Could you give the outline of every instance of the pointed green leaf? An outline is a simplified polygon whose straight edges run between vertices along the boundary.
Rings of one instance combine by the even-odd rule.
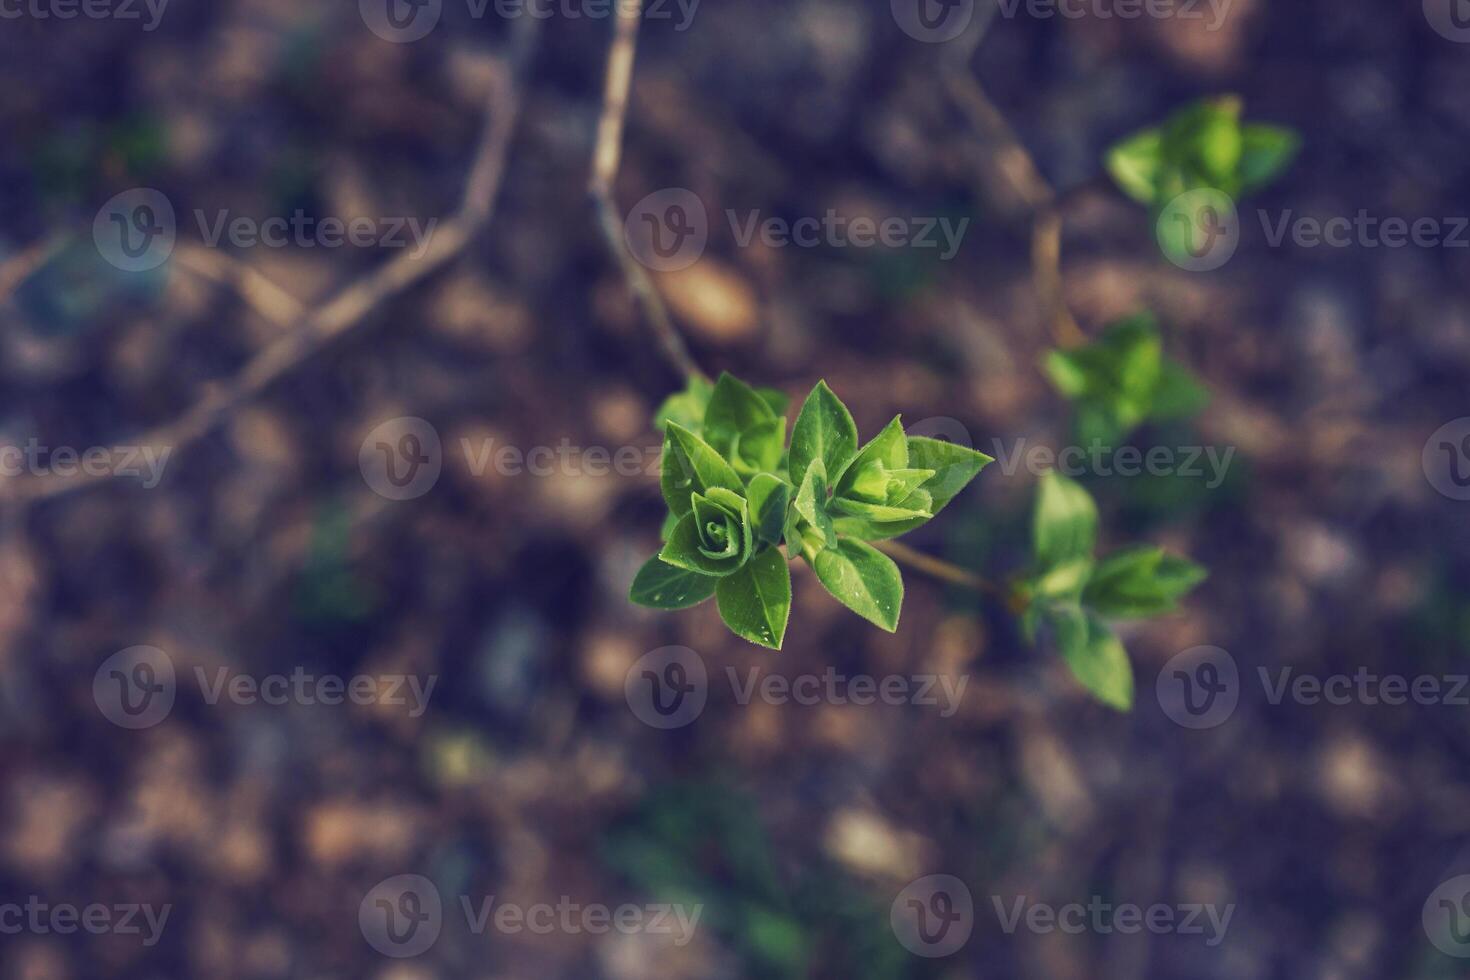
[[[1076,606],[1052,609],[1043,614],[1052,629],[1058,647],[1076,679],[1104,704],[1121,711],[1131,711],[1134,699],[1133,671],[1125,650],[1114,634],[1104,626],[1086,615]]]
[[[714,487],[722,487],[738,492],[743,489],[743,484],[729,463],[705,441],[677,423],[670,421],[667,426],[668,435],[674,445],[678,459],[685,467],[685,472],[691,480],[692,490],[703,493]]]
[[[1099,564],[1082,597],[1083,604],[1102,617],[1121,619],[1146,618],[1173,610],[1179,601],[1208,576],[1203,568],[1185,559],[1167,555],[1159,547],[1142,546],[1118,552]]]
[[[789,568],[777,549],[769,548],[757,555],[736,573],[719,580],[716,589],[718,609],[726,625],[737,635],[753,643],[773,649],[780,649],[788,621],[792,596]]]
[[[849,538],[840,538],[835,546],[818,552],[812,564],[819,581],[839,602],[886,631],[895,632],[898,623],[903,596],[903,583],[898,567],[890,558],[864,542]]]
[[[1032,591],[1037,599],[1045,601],[1066,600],[1076,602],[1083,592],[1093,572],[1094,562],[1090,557],[1084,558],[1079,557],[1057,563],[1039,574],[1031,583]]]
[[[1158,421],[1167,421],[1192,417],[1204,409],[1209,401],[1209,392],[1188,369],[1172,361],[1166,361],[1163,365],[1153,393],[1149,417]]]
[[[793,429],[789,458],[789,471],[793,485],[800,487],[813,460],[822,459],[828,480],[837,479],[852,460],[857,448],[857,428],[846,407],[823,380],[814,387],[803,406]]]
[[[655,413],[655,426],[661,430],[666,429],[666,423],[671,420],[696,433],[700,431],[703,424],[706,408],[712,394],[713,388],[707,380],[698,376],[691,376],[684,391],[668,397]]]
[[[896,416],[882,431],[860,449],[839,478],[829,466],[828,473],[836,481],[833,487],[834,493],[839,496],[851,496],[855,482],[876,471],[896,470],[909,468],[907,438],[903,430],[900,417]]]
[[[834,513],[856,518],[875,524],[914,521],[925,522],[933,516],[929,511],[932,500],[926,491],[916,490],[901,504],[892,506],[834,497],[830,506]]]
[[[690,499],[695,487],[688,463],[680,452],[671,432],[666,432],[660,463],[660,489],[671,514],[677,518],[688,514],[691,509]],[[669,536],[665,532],[664,540]]]
[[[775,415],[784,416],[789,406],[790,398],[782,391],[774,388],[762,387],[755,390],[765,400]]]
[[[1259,189],[1271,183],[1289,168],[1300,150],[1301,140],[1297,133],[1288,128],[1262,124],[1249,124],[1242,128],[1242,149],[1239,172],[1242,189],[1248,191]]]
[[[684,570],[668,564],[656,556],[647,561],[636,575],[630,591],[630,601],[647,607],[668,610],[682,609],[696,605],[714,595],[717,579]]]
[[[924,437],[907,437],[907,443],[910,468],[934,470],[934,475],[919,485],[931,495],[931,512],[936,514],[975,478],[984,467],[994,461],[991,456],[950,442]]]
[[[722,373],[714,386],[704,417],[703,437],[715,450],[739,468],[739,462],[734,451],[742,436],[747,436],[746,455],[754,461],[765,462],[756,455],[764,451],[764,446],[779,420],[781,431],[776,437],[777,445],[774,459],[767,465],[773,468],[778,461],[784,436],[784,422],[772,410],[768,402],[749,386],[727,373]],[[752,440],[748,435],[758,427],[765,436]]]
[[[1087,491],[1075,482],[1053,471],[1049,471],[1041,476],[1033,524],[1033,542],[1038,568],[1047,569],[1067,560],[1091,557],[1095,545],[1098,516],[1095,504]]]
[[[1151,205],[1160,199],[1158,180],[1163,164],[1163,142],[1160,128],[1150,128],[1117,142],[1105,155],[1105,168],[1126,195],[1143,204]]]

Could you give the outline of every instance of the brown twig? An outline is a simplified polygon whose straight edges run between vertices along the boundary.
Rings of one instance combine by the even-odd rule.
[[[178,266],[207,280],[230,288],[248,305],[267,320],[283,328],[290,327],[301,318],[305,311],[303,304],[287,291],[252,266],[218,249],[208,249],[198,245],[181,243],[176,247],[172,257]]]
[[[1033,283],[1047,328],[1058,346],[1076,346],[1086,339],[1065,301],[1061,268],[1062,217],[1058,195],[1043,175],[1003,114],[990,98],[968,65],[970,47],[965,56],[949,60],[944,71],[945,86],[951,98],[965,115],[982,140],[994,148],[994,162],[1032,217],[1031,259]]]
[[[627,285],[640,304],[654,332],[660,350],[671,366],[686,377],[706,377],[689,352],[650,276],[622,241],[624,225],[614,201],[614,182],[619,169],[623,134],[636,47],[637,33],[642,14],[642,0],[618,4],[614,39],[608,60],[603,103],[588,188],[596,209],[598,222],[607,246],[619,265]]]
[[[190,445],[213,429],[232,409],[257,395],[329,344],[365,321],[370,311],[456,258],[491,219],[522,101],[519,83],[531,55],[538,20],[524,17],[518,24],[508,58],[496,66],[487,95],[485,124],[459,210],[440,226],[420,255],[403,253],[337,292],[329,301],[297,318],[295,329],[267,345],[244,366],[236,376],[199,400],[179,417],[140,436],[137,444],[178,449]],[[47,477],[10,485],[16,497],[25,503],[56,498],[109,479],[112,472],[101,475],[79,475],[71,478]],[[257,302],[266,294],[260,282],[252,278],[249,285]],[[265,301],[271,310],[280,310],[282,291]]]
[[[53,258],[71,240],[70,232],[59,232],[31,245],[0,263],[0,302],[6,301],[21,284]]]
[[[1008,599],[1007,590],[993,582],[956,565],[923,553],[893,540],[873,542],[875,547],[897,561],[940,580],[967,588],[996,598]]]

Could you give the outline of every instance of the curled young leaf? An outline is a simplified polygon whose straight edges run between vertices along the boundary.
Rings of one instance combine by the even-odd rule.
[[[749,518],[747,501],[736,492],[716,486],[705,494],[695,493],[691,496],[691,512],[679,520],[659,556],[667,564],[703,575],[722,576],[731,574],[743,566],[754,554],[753,530]]]

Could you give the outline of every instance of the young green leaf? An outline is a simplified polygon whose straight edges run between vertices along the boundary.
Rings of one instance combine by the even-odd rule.
[[[931,495],[931,512],[936,514],[944,507],[990,463],[994,461],[992,456],[949,442],[925,437],[910,436],[907,440],[910,468],[934,470],[934,475],[919,486]]]
[[[1033,540],[1037,564],[1040,569],[1048,569],[1068,560],[1091,557],[1095,545],[1098,515],[1095,504],[1087,491],[1075,482],[1053,471],[1049,471],[1041,477],[1033,524]]]
[[[728,462],[705,441],[677,423],[670,421],[666,430],[676,450],[676,455],[691,483],[692,492],[705,492],[717,486],[738,492],[743,490],[743,483]]]
[[[729,575],[744,565],[754,553],[754,543],[746,499],[726,488],[714,487],[705,494],[696,493],[691,496],[692,511],[679,520],[658,556],[666,563],[701,575],[720,576]]]
[[[696,433],[701,431],[707,406],[713,391],[711,384],[703,377],[691,376],[688,380],[685,390],[670,396],[661,404],[655,414],[654,423],[657,428],[664,431],[667,422],[671,420]]]
[[[1088,584],[1082,598],[1084,604],[1102,617],[1121,619],[1145,618],[1172,611],[1179,601],[1205,579],[1207,574],[1203,568],[1188,560],[1167,555],[1158,547],[1142,546],[1118,552],[1100,563]]]
[[[1124,648],[1111,631],[1074,606],[1053,609],[1044,615],[1051,628],[1058,647],[1073,674],[1081,684],[1107,705],[1121,711],[1131,711],[1134,699],[1134,682],[1132,668]]]
[[[768,421],[777,417],[768,402],[749,386],[728,373],[722,373],[718,379],[709,400],[704,417],[705,437],[711,444],[718,447],[721,437],[727,438],[744,431],[755,424]]]
[[[1240,178],[1243,191],[1247,192],[1267,186],[1288,169],[1300,150],[1301,140],[1297,134],[1288,128],[1264,124],[1250,124],[1242,128],[1242,153],[1240,163]]]
[[[630,598],[634,603],[655,609],[674,610],[691,607],[711,597],[715,592],[716,578],[687,571],[668,564],[656,556],[647,561],[636,575],[630,591]]]
[[[1115,144],[1105,155],[1105,167],[1123,192],[1140,203],[1151,205],[1158,199],[1158,180],[1164,164],[1162,132],[1157,128],[1151,128],[1135,134]]]
[[[839,478],[853,458],[857,448],[857,428],[847,408],[822,380],[813,388],[799,414],[793,430],[789,454],[789,470],[793,485],[800,487],[813,460],[823,460],[828,481]]]
[[[849,538],[840,538],[835,545],[817,553],[812,564],[820,583],[841,603],[888,632],[896,631],[903,597],[903,582],[898,568],[890,558],[864,542]]]
[[[1151,314],[1143,313],[1110,324],[1095,341],[1085,346],[1048,352],[1042,365],[1057,390],[1075,403],[1075,428],[1080,439],[1089,445],[1093,440],[1112,446],[1144,421],[1186,417],[1202,408],[1207,396],[1187,369],[1165,359],[1159,328]]]
[[[782,418],[773,418],[751,424],[748,428],[736,434],[723,451],[737,473],[747,476],[763,471],[768,472],[778,468],[784,451],[786,420]]]
[[[753,477],[747,490],[747,498],[756,541],[760,544],[778,544],[782,537],[791,491],[791,487],[779,478],[769,473],[761,473]]]
[[[795,513],[809,524],[819,536],[823,547],[832,545],[836,540],[832,520],[828,512],[828,498],[825,463],[819,458],[813,460],[807,470],[801,486],[798,491],[794,507]]]
[[[881,432],[860,449],[840,477],[829,466],[828,473],[835,480],[834,493],[839,496],[848,496],[852,494],[855,481],[875,471],[879,472],[905,469],[909,467],[907,440],[899,417],[895,417]]]
[[[780,650],[789,617],[792,596],[789,567],[776,549],[768,548],[753,558],[739,571],[718,581],[716,592],[718,609],[726,625],[737,635],[755,644]]]

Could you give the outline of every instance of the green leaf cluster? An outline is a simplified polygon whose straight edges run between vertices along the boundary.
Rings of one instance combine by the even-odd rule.
[[[850,411],[824,382],[819,382],[806,399],[786,440],[785,398],[777,392],[755,389],[725,373],[713,385],[700,378],[662,405],[655,419],[665,432],[660,485],[669,510],[664,548],[641,568],[632,586],[631,601],[658,609],[684,609],[714,596],[723,620],[734,633],[751,642],[779,650],[788,624],[792,593],[788,561],[803,558],[826,589],[845,606],[887,631],[897,629],[904,588],[897,565],[869,542],[896,537],[923,525],[949,503],[993,459],[985,454],[939,440],[905,435],[899,417],[862,446]]]
[[[1021,622],[1028,640],[1035,644],[1039,630],[1046,629],[1079,682],[1103,702],[1119,710],[1131,710],[1134,697],[1134,674],[1122,644],[1106,624],[1110,621],[1148,618],[1172,611],[1180,600],[1204,580],[1207,572],[1200,566],[1151,546],[1132,547],[1099,560],[1095,558],[1098,514],[1094,501],[1081,485],[1052,471],[1041,478],[1032,527],[1034,559],[1030,574],[1017,587],[1029,602]]]
[[[1135,133],[1112,146],[1105,156],[1105,168],[1126,195],[1158,211],[1179,195],[1192,190],[1211,187],[1235,199],[1269,185],[1290,166],[1302,144],[1297,132],[1281,126],[1241,122],[1242,102],[1237,96],[1223,96],[1197,101],[1171,116],[1161,125]]]
[[[1048,351],[1042,366],[1055,388],[1075,405],[1075,431],[1083,443],[1097,442],[1113,447],[1140,424],[1188,418],[1203,409],[1208,400],[1207,392],[1189,369],[1165,356],[1159,328],[1152,314],[1145,312],[1111,323],[1092,343],[1081,347]]]

